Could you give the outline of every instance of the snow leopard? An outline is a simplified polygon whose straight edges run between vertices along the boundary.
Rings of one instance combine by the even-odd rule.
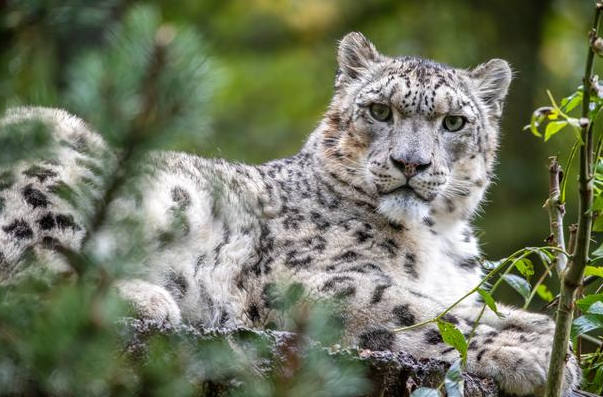
[[[150,153],[136,182],[136,193],[120,196],[108,204],[109,224],[135,212],[144,220],[145,232],[140,238],[153,252],[137,268],[117,281],[117,289],[141,316],[172,324],[184,323],[202,327],[263,327],[280,322],[273,291],[279,283],[298,283],[309,297],[340,300],[345,344],[375,351],[405,351],[415,356],[455,361],[459,354],[444,342],[434,323],[395,333],[396,328],[408,327],[436,317],[481,281],[480,249],[471,223],[492,177],[499,137],[499,124],[512,75],[508,62],[496,58],[469,70],[457,68],[417,57],[384,55],[361,33],[347,34],[339,43],[333,98],[323,118],[296,155],[256,166],[174,152]],[[47,259],[54,271],[72,271],[61,257],[61,247],[78,251],[86,237],[101,257],[120,249],[120,233],[102,229],[90,237],[83,213],[93,211],[95,201],[103,196],[103,179],[118,167],[115,152],[81,120],[60,109],[24,107],[9,109],[2,121],[2,130],[31,119],[51,128],[55,157],[35,162],[24,160],[2,171],[0,183],[0,283],[8,284],[23,272],[25,255],[32,252]],[[547,316],[500,304],[501,317],[487,308],[468,347],[466,370],[481,376],[493,378],[503,391],[520,396],[544,393],[555,323]],[[468,335],[484,303],[472,295],[443,318]],[[576,359],[570,351],[563,382],[566,393],[579,385],[582,376]],[[77,208],[59,192],[67,188],[79,192],[85,187],[88,203]]]

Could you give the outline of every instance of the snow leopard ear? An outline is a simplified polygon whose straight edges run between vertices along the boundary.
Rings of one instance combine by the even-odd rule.
[[[375,63],[381,56],[378,52],[375,47],[365,36],[358,32],[350,32],[340,41],[337,58],[339,66],[337,75],[336,84],[354,79],[370,68],[371,64]]]
[[[491,111],[493,116],[500,117],[502,113],[503,103],[508,91],[509,86],[512,79],[512,71],[508,62],[501,59],[493,59],[488,62],[480,65],[469,72],[469,74],[474,83],[478,95]]]

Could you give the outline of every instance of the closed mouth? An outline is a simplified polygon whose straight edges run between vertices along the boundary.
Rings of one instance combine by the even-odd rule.
[[[393,194],[402,195],[407,195],[411,194],[422,201],[427,202],[431,201],[418,194],[416,190],[409,185],[405,184],[400,186],[389,191],[383,193],[383,195],[389,195]]]
[[[414,193],[416,196],[416,192],[409,184],[405,184],[398,187],[392,189],[388,191],[381,193],[384,195],[406,193]]]

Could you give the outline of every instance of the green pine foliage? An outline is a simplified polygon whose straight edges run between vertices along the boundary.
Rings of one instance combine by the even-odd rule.
[[[156,8],[145,6],[136,6],[125,16],[122,23],[112,28],[106,38],[106,47],[99,51],[93,51],[78,58],[69,66],[68,79],[70,83],[65,96],[67,107],[93,125],[114,147],[132,143],[127,140],[144,141],[145,146],[170,148],[170,143],[184,141],[196,147],[203,143],[202,138],[209,132],[207,104],[211,97],[216,76],[210,73],[210,63],[205,55],[204,39],[190,27],[180,27],[162,22],[160,14]]]

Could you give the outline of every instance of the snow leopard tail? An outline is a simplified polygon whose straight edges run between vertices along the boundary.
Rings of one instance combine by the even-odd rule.
[[[0,156],[0,284],[10,282],[18,275],[27,274],[28,264],[43,263],[48,265],[54,274],[70,270],[62,256],[55,253],[58,246],[76,251],[80,249],[97,203],[102,200],[108,179],[115,171],[117,162],[115,155],[101,137],[90,129],[83,121],[62,110],[39,107],[20,107],[7,110],[0,122],[0,142],[22,145],[14,159],[8,151]],[[12,145],[6,144],[4,150]]]

